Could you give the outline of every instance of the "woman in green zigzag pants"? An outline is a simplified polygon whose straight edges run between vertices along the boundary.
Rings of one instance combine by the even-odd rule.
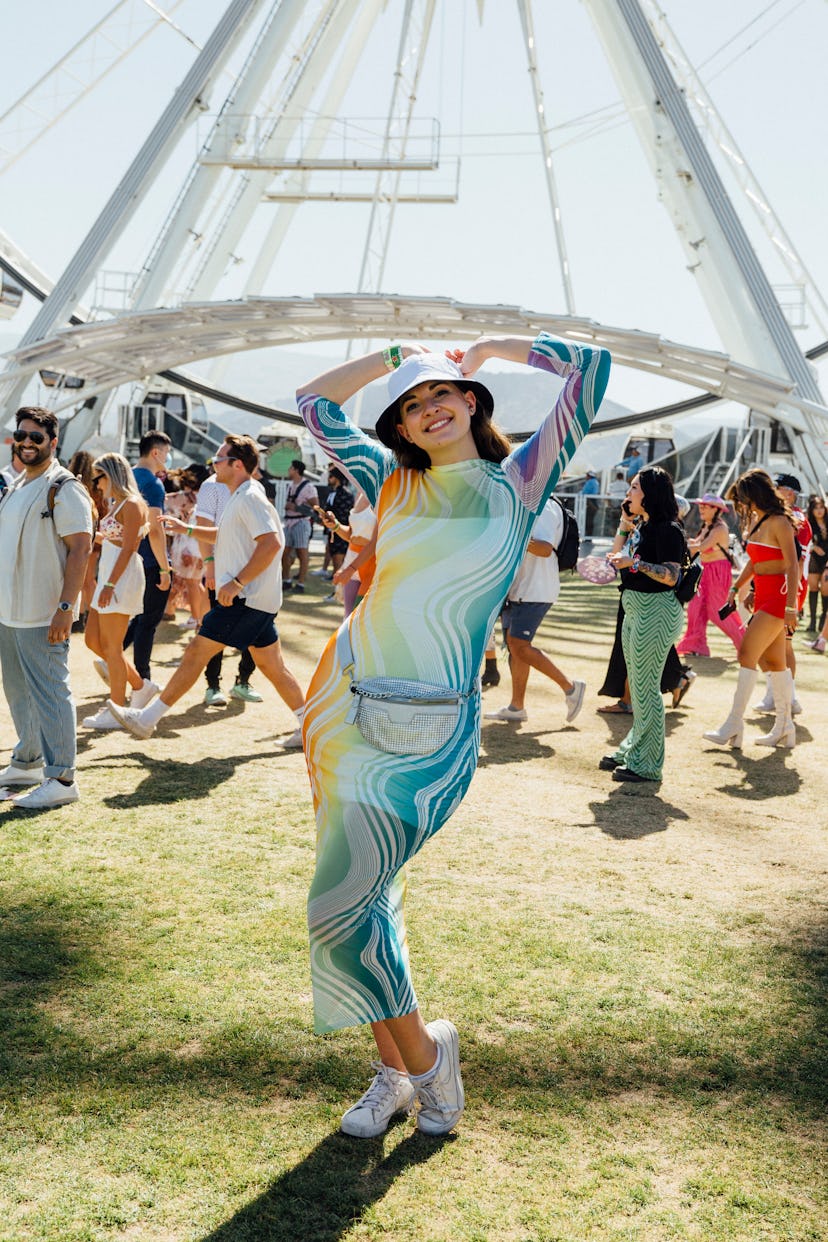
[[[620,529],[628,536],[623,549],[607,558],[620,570],[624,613],[622,644],[630,682],[634,724],[614,754],[603,757],[598,766],[613,772],[613,780],[637,782],[661,780],[665,750],[665,715],[660,682],[667,654],[682,632],[684,612],[674,593],[687,552],[671,478],[665,470],[655,467],[643,469],[630,483]]]

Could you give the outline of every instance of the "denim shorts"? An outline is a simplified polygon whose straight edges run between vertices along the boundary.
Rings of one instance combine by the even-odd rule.
[[[517,639],[531,641],[552,604],[543,602],[523,602],[507,600],[501,613],[501,622],[504,634],[509,632]]]
[[[262,648],[270,646],[278,640],[278,635],[274,622],[274,614],[248,607],[244,601],[237,597],[230,606],[223,606],[217,603],[203,616],[198,635],[220,644],[242,650],[249,647]]]

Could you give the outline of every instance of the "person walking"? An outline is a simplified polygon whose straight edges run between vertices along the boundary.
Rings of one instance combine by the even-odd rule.
[[[171,573],[165,532],[158,519],[165,509],[165,491],[159,476],[164,473],[171,446],[171,440],[165,432],[154,430],[144,434],[139,443],[139,459],[133,470],[136,486],[147,507],[148,534],[141,540],[138,550],[144,565],[145,584],[142,610],[129,622],[124,641],[125,648],[133,647],[133,663],[140,676],[148,682],[152,682],[150,662],[156,631],[163,617],[171,586]],[[103,670],[96,664],[99,673],[103,676]]]
[[[226,484],[231,496],[217,528],[204,527],[205,538],[215,540],[216,604],[204,617],[198,634],[190,643],[176,672],[155,701],[142,709],[126,708],[109,700],[107,706],[122,726],[140,740],[149,738],[166,712],[193,686],[211,658],[229,645],[239,649],[249,648],[254,661],[295,715],[297,723],[292,734],[281,743],[284,747],[300,747],[304,697],[296,679],[285,665],[274,621],[282,602],[280,566],[283,537],[279,517],[252,476],[258,464],[258,449],[251,437],[228,434],[213,462],[218,480]],[[165,524],[173,530],[188,529],[174,517],[166,517]]]
[[[823,496],[814,495],[809,498],[807,517],[812,534],[812,541],[809,554],[807,569],[809,616],[807,633],[815,634],[823,629],[828,611],[828,581],[825,576],[828,565],[828,511]],[[817,605],[821,599],[821,616],[817,624]]]
[[[399,345],[349,361],[314,379],[296,394],[310,434],[366,494],[378,518],[376,570],[371,590],[327,645],[310,685],[303,734],[317,821],[317,862],[308,907],[316,1031],[321,1034],[352,1025],[371,1024],[379,1056],[370,1088],[342,1119],[343,1132],[365,1138],[383,1134],[394,1114],[419,1105],[417,1127],[428,1135],[446,1134],[459,1122],[464,1105],[457,1029],[446,1018],[424,1023],[411,977],[403,912],[404,864],[441,828],[465,794],[477,765],[480,735],[479,671],[487,637],[530,539],[532,525],[594,418],[609,376],[608,352],[541,334],[536,339],[485,337],[448,357],[426,352],[420,344]],[[488,388],[472,377],[490,357],[530,365],[565,379],[554,409],[534,435],[514,451],[492,421],[493,400]],[[442,745],[417,726],[398,738],[394,724],[375,746],[354,722],[355,687],[365,679],[393,679],[452,700],[457,723]],[[388,368],[391,372],[387,405],[375,426],[379,444],[350,422],[340,407]]]
[[[756,739],[758,745],[794,747],[795,731],[792,717],[793,679],[786,665],[786,637],[794,633],[798,620],[797,597],[800,575],[799,559],[794,534],[794,519],[787,501],[764,470],[755,467],[744,473],[730,488],[727,499],[732,500],[742,524],[748,559],[729,594],[728,601],[735,602],[739,591],[752,577],[754,586],[753,614],[747,626],[739,652],[739,671],[736,691],[728,716],[719,728],[704,733],[704,738],[721,746],[742,747],[743,717],[758,674],[760,660],[769,671],[775,709],[775,725],[769,733]]]
[[[91,504],[83,485],[57,462],[58,422],[56,415],[41,407],[20,407],[12,436],[21,470],[0,501],[0,561],[5,576],[0,598],[0,665],[4,691],[18,737],[8,765],[0,772],[0,789],[19,809],[44,810],[79,800],[79,792],[75,778],[76,748],[76,720],[68,667],[70,629],[78,614],[78,602],[90,553],[93,529]]]
[[[201,549],[204,575],[204,584],[207,591],[209,607],[216,607],[215,547],[213,540],[205,538],[203,531],[208,528],[217,529],[231,496],[229,488],[214,476],[203,481],[197,494],[193,530]],[[262,697],[252,684],[252,676],[257,666],[249,650],[245,648],[240,651],[239,662],[235,681],[229,692],[230,697],[248,703],[262,703]],[[206,686],[203,703],[207,707],[224,707],[228,705],[228,698],[221,689],[221,675],[223,663],[223,651],[218,651],[208,662],[204,671]]]
[[[311,537],[313,509],[319,504],[318,490],[311,481],[305,478],[306,466],[302,459],[293,459],[287,471],[290,484],[286,498],[283,524],[285,536],[285,546],[282,557],[282,590],[291,590],[304,594],[306,577],[309,565],[309,546]],[[297,576],[291,580],[291,568],[295,557],[298,561]]]
[[[530,671],[534,668],[553,681],[563,691],[566,705],[566,723],[572,723],[581,710],[586,686],[584,681],[569,679],[542,650],[533,643],[536,632],[550,608],[557,600],[560,590],[557,549],[564,532],[563,510],[556,501],[548,501],[535,522],[525,555],[511,586],[501,616],[501,625],[507,642],[512,687],[509,705],[485,714],[484,719],[520,722],[526,721],[525,697]]]
[[[721,497],[707,492],[697,501],[702,519],[702,528],[698,536],[688,541],[688,547],[691,553],[700,555],[702,574],[697,593],[688,604],[686,630],[676,648],[678,655],[711,656],[707,638],[707,625],[712,622],[729,637],[738,652],[744,635],[744,627],[735,609],[723,618],[719,613],[726,605],[733,578],[733,564],[729,548],[730,532],[724,517],[728,510],[728,503]]]
[[[659,467],[646,467],[635,474],[629,486],[619,533],[627,534],[626,545],[619,551],[608,554],[608,559],[621,573],[623,616],[621,635],[624,658],[629,675],[633,727],[613,754],[602,757],[598,767],[612,772],[613,780],[630,782],[659,781],[662,776],[665,754],[665,710],[660,686],[666,659],[681,630],[683,610],[674,592],[688,556],[684,534],[678,519],[678,507],[670,475]]]
[[[129,463],[120,454],[110,453],[98,458],[93,465],[93,480],[108,507],[98,525],[101,548],[98,582],[91,604],[85,634],[86,646],[105,662],[111,700],[122,706],[126,705],[126,684],[132,688],[132,707],[144,707],[158,692],[159,686],[141,676],[127,659],[124,650],[124,639],[129,621],[143,606],[145,583],[143,563],[137,551],[140,541],[147,535],[147,508],[137,489]],[[83,727],[99,730],[115,730],[121,726],[106,707],[97,713],[83,719]]]

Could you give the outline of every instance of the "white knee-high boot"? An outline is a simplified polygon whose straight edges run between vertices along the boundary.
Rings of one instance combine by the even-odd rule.
[[[770,673],[773,683],[773,695],[776,708],[775,722],[772,731],[755,739],[756,744],[770,747],[781,746],[792,749],[795,744],[795,729],[791,713],[793,697],[793,680],[789,670]]]
[[[775,709],[774,704],[773,690],[771,674],[767,672],[766,677],[766,689],[763,698],[756,702],[753,706],[753,711],[764,713],[773,713]]]
[[[756,669],[740,667],[733,702],[728,717],[718,730],[704,732],[704,738],[719,745],[730,745],[735,748],[741,748],[743,733],[743,717],[759,673]]]

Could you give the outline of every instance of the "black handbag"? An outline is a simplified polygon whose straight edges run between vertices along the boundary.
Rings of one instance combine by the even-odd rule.
[[[698,552],[694,557],[688,560],[682,568],[680,577],[674,589],[675,596],[682,605],[688,604],[698,592],[703,568]]]

